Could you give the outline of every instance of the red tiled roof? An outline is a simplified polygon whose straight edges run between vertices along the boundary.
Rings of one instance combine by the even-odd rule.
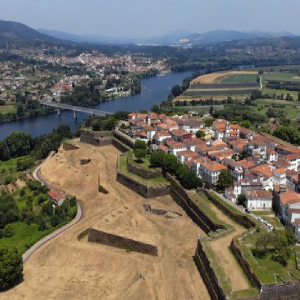
[[[48,194],[52,199],[53,200],[57,202],[58,202],[64,198],[65,198],[65,194],[55,189],[51,189],[48,193]]]

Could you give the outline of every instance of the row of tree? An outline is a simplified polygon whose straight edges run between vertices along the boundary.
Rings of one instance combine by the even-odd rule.
[[[36,138],[34,138],[29,134],[22,132],[13,132],[1,142],[0,140],[0,160],[4,161],[9,159],[27,155],[31,154],[34,158],[40,159],[44,158],[48,155],[50,151],[56,151],[59,147],[62,140],[67,138],[71,138],[73,135],[68,125],[61,125],[55,130],[51,134],[46,134]],[[18,167],[22,168],[21,165]]]

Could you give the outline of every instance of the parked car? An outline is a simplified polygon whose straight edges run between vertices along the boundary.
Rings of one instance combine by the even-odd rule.
[[[260,217],[258,217],[258,220],[263,223],[263,219]]]
[[[267,224],[267,227],[271,230],[275,229],[274,228],[271,224]]]
[[[251,211],[247,208],[245,209],[246,213],[249,213],[250,215]]]

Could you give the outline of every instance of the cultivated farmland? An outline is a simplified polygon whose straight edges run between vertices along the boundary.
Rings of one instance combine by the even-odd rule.
[[[212,98],[216,100],[223,100],[230,96],[234,99],[245,99],[246,97],[251,95],[254,90],[260,90],[260,83],[257,71],[228,71],[226,72],[221,72],[200,76],[193,80],[191,84],[189,89],[185,91],[183,95],[173,100],[176,101],[181,101],[188,100],[186,101],[199,100],[206,100]]]

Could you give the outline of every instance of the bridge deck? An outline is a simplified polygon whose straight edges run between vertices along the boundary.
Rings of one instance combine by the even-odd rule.
[[[112,115],[113,113],[111,112],[88,108],[76,106],[69,105],[55,102],[41,101],[39,102],[43,105],[44,105],[57,108],[60,109],[72,110],[73,111],[85,113],[95,115],[103,116],[108,115]]]

